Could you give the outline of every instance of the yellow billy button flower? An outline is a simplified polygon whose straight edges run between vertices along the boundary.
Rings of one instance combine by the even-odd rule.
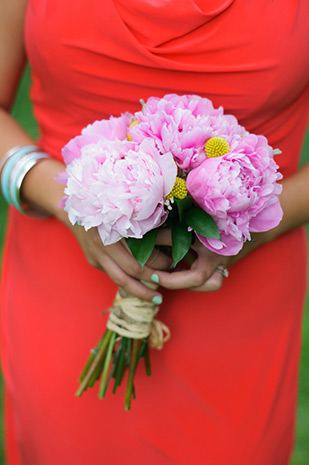
[[[223,137],[219,137],[215,136],[215,137],[210,138],[205,145],[205,151],[208,159],[209,158],[222,156],[226,154],[230,151],[230,147],[228,143]]]
[[[176,180],[172,190],[166,197],[166,200],[170,200],[172,198],[180,199],[184,199],[188,194],[186,186],[186,182],[183,178],[177,177],[176,176]]]
[[[140,122],[137,120],[133,121],[129,126],[129,128],[130,128],[136,124]],[[129,141],[133,141],[133,140],[130,135],[131,134],[127,133],[127,137]]]

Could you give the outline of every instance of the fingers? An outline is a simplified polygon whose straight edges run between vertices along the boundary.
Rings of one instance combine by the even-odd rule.
[[[108,256],[123,270],[128,274],[133,277],[137,279],[143,279],[143,270],[141,265],[134,258],[128,248],[121,242],[116,243],[108,246],[103,247],[104,254]]]
[[[172,246],[171,231],[169,228],[163,228],[158,231],[157,239],[156,241],[156,245],[167,246]]]
[[[180,271],[176,271],[172,273],[164,272],[162,271],[158,273],[160,285],[169,289],[173,289],[190,288],[202,286],[212,273],[213,269],[208,269],[208,263],[204,259],[203,255],[198,251],[197,257],[189,269]]]
[[[168,270],[170,269],[173,262],[172,258],[161,251],[157,248],[155,248],[146,264],[147,268],[151,267],[152,269],[161,270]]]
[[[118,242],[118,243],[105,247],[104,252],[122,269],[131,276],[137,279],[151,282],[151,276],[155,270],[169,270],[172,263],[172,259],[157,249],[153,251],[147,263],[143,268],[132,255],[132,254],[124,242]]]
[[[200,286],[194,287],[189,290],[203,292],[217,291],[220,290],[223,284],[224,278],[222,274],[218,272],[217,268],[210,277]]]
[[[122,269],[117,265],[113,259],[106,255],[100,260],[104,269],[104,270],[117,285],[122,288],[128,293],[133,295],[143,300],[151,301],[156,304],[162,303],[162,296],[160,293],[149,288],[138,280],[128,274]]]
[[[210,275],[204,271],[200,272],[199,270],[192,271],[192,267],[190,270],[180,271],[170,273],[159,271],[154,273],[155,276],[152,275],[152,280],[159,283],[163,287],[170,289],[180,289],[187,288],[193,291],[205,292],[208,291],[215,291],[219,290],[222,286],[224,278],[222,274],[215,270]]]
[[[192,250],[196,253],[196,257],[189,269],[171,272],[173,273],[158,270],[152,279],[168,289],[180,289],[185,288],[197,291],[213,291],[221,289],[223,278],[222,272],[215,271],[218,269],[224,270],[224,269],[228,262],[229,257],[223,257],[209,250],[198,241],[192,246]],[[168,234],[159,238],[164,241],[168,240]]]
[[[206,271],[192,266],[189,270],[177,271],[170,273],[171,272],[157,271],[154,274],[158,276],[157,280],[160,284],[162,286],[168,289],[175,289],[190,288],[202,286],[209,276]],[[153,276],[151,280],[154,280]]]
[[[149,267],[142,268],[140,264],[136,261],[129,250],[120,242],[108,246],[104,246],[101,240],[96,228],[86,231],[82,228],[78,226],[72,229],[80,244],[90,265],[108,274],[112,280],[130,294],[135,295],[143,300],[153,301],[154,303],[159,304],[162,302],[162,294],[149,288],[144,284],[139,281],[141,280],[151,282],[151,276],[154,270]],[[163,259],[159,258],[161,266],[164,266]]]
[[[144,300],[152,301],[158,304],[162,303],[162,296],[158,291],[148,288],[144,282],[154,282],[168,289],[181,289],[185,288],[197,291],[211,291],[221,289],[223,278],[221,273],[215,271],[218,266],[225,267],[220,256],[211,252],[198,242],[192,247],[197,257],[189,269],[171,272],[164,271],[170,269],[172,259],[157,248],[153,252],[148,262],[143,268],[132,255],[125,242],[121,241],[108,246],[104,246],[96,229],[86,232],[79,233],[79,239],[89,263],[107,273],[116,284],[132,294]],[[171,243],[170,231],[166,229],[159,232],[158,236],[157,245],[167,245]]]

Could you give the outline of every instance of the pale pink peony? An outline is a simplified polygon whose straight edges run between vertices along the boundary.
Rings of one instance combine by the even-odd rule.
[[[134,118],[139,122],[127,130],[134,141],[139,142],[148,137],[154,140],[160,152],[170,151],[173,155],[178,166],[183,170],[187,171],[200,165],[206,158],[204,147],[208,139],[214,136],[224,137],[230,143],[246,134],[245,129],[239,125],[236,118],[230,115],[224,115],[222,106],[215,110],[212,103],[209,99],[194,95],[187,95],[179,96],[175,94],[169,94],[162,98],[150,97],[144,105],[143,110],[134,114]]]
[[[125,113],[119,117],[115,117],[111,116],[108,120],[95,121],[94,123],[90,124],[82,130],[81,135],[75,137],[66,144],[62,151],[63,158],[66,165],[70,163],[75,159],[81,157],[81,149],[88,144],[94,144],[101,140],[103,141],[108,140],[112,141],[115,140],[126,140],[128,128],[132,121],[132,115],[129,113]]]
[[[278,225],[282,218],[282,211],[278,198],[283,186],[277,183],[283,176],[277,171],[278,167],[273,158],[273,149],[268,145],[266,137],[251,134],[232,142],[229,153],[224,156],[206,159],[201,165],[189,172],[187,179],[187,188],[190,194],[200,207],[212,216],[219,228],[221,240],[213,239],[208,239],[197,234],[201,242],[212,251],[222,255],[235,255],[240,251],[245,240],[251,240],[251,232],[259,232],[271,229]]]
[[[111,116],[108,120],[103,120],[97,121],[85,127],[82,131],[82,135],[97,135],[111,141],[116,139],[123,140],[127,139],[127,134],[128,128],[132,121],[132,113],[127,112],[118,117]]]
[[[65,190],[65,209],[68,213],[71,223],[81,225],[87,230],[93,227],[97,227],[104,245],[112,244],[126,237],[140,238],[148,231],[159,226],[165,221],[167,214],[164,208],[164,198],[172,190],[177,174],[177,168],[170,152],[161,156],[152,140],[144,140],[139,146],[133,142],[116,140],[111,141],[99,138],[96,142],[88,143],[88,138],[93,136],[86,131],[69,143],[70,152],[74,143],[78,149],[77,156],[71,160],[67,167],[67,186]],[[65,155],[68,148],[64,148]]]

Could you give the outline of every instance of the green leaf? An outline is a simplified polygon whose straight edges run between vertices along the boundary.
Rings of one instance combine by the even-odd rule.
[[[188,196],[183,199],[178,199],[174,198],[174,200],[177,206],[179,214],[179,218],[182,223],[183,219],[183,218],[185,211],[189,209],[192,205],[192,197],[190,196]]]
[[[195,230],[199,234],[207,238],[220,239],[220,236],[218,228],[215,222],[212,217],[199,207],[195,207],[195,206],[185,212],[184,218],[187,224]]]
[[[154,248],[158,232],[158,229],[153,229],[144,235],[141,239],[131,238],[126,238],[126,242],[135,259],[139,262],[143,268],[149,258]]]
[[[173,265],[176,266],[178,262],[182,260],[187,253],[190,248],[192,241],[193,232],[188,230],[188,225],[183,222],[180,223],[175,221],[172,225],[172,257],[174,262]]]

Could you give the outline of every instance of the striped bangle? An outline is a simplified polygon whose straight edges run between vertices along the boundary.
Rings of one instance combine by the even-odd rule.
[[[29,207],[23,207],[21,204],[20,194],[22,183],[25,177],[32,167],[36,165],[40,161],[49,157],[46,153],[42,152],[37,152],[35,153],[30,153],[28,154],[18,161],[11,173],[9,185],[10,192],[11,204],[21,212],[24,213],[28,213]]]
[[[25,155],[30,152],[35,152],[33,151],[40,150],[35,146],[25,146],[23,147],[15,147],[7,152],[2,161],[0,172],[1,174],[1,189],[4,197],[6,201],[10,204],[11,202],[9,190],[9,180],[11,171],[17,161]]]
[[[17,208],[20,212],[33,215],[34,216],[43,216],[40,212],[31,210],[30,208],[21,205],[20,193],[21,187],[25,177],[32,168],[34,166],[39,162],[44,159],[50,158],[49,155],[44,152],[39,151],[39,148],[35,146],[26,146],[19,148],[14,148],[5,155],[4,160],[6,160],[2,164],[1,187],[3,195],[7,202]]]
[[[0,163],[0,176],[5,164],[6,164],[9,159],[19,152],[22,154],[24,154],[30,152],[30,151],[33,152],[40,149],[38,147],[33,145],[28,145],[30,146],[18,146],[14,147],[7,152],[6,153],[2,159]]]

